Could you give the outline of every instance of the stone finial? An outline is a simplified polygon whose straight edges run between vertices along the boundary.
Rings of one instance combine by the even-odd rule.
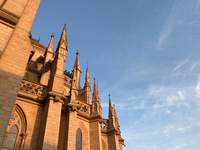
[[[52,37],[54,38],[55,37],[53,32],[51,36]]]

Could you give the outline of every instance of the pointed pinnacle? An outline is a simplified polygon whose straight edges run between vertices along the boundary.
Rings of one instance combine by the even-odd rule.
[[[48,46],[47,51],[53,52],[54,54],[54,32],[51,36],[51,39]]]
[[[72,87],[75,88],[76,88],[76,83],[77,79],[76,74],[76,70],[73,70],[73,74]]]
[[[112,101],[111,103],[110,93],[109,95],[109,108],[112,107]]]
[[[66,25],[65,23],[63,30],[59,41],[57,47],[56,52],[60,46],[61,47],[67,50],[68,52],[67,48],[67,44],[66,31]],[[63,45],[63,43],[64,43],[64,44]]]
[[[66,40],[66,24],[64,24],[64,27],[61,35],[61,39]]]
[[[114,110],[114,114],[117,119],[116,109],[115,108],[115,104],[113,104]]]
[[[109,96],[109,116],[112,116],[113,114],[112,101],[111,103],[110,93]]]
[[[99,100],[98,99],[96,87],[95,78],[94,79],[93,92],[92,102]]]
[[[99,88],[97,83],[97,93],[98,99],[100,99],[99,92]]]
[[[74,69],[77,69],[81,71],[80,63],[79,58],[79,53],[77,49],[76,57],[74,65]]]
[[[94,77],[94,82],[93,89],[93,93],[96,94],[96,86],[95,79]]]
[[[85,86],[90,86],[89,76],[89,72],[87,67],[86,71],[85,80]]]
[[[116,124],[118,129],[119,129],[119,123],[116,111],[115,106],[116,105],[113,105],[114,109],[114,115]]]

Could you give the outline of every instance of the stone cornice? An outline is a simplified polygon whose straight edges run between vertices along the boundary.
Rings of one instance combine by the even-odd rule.
[[[44,105],[43,106],[43,101],[38,101],[32,100],[22,97],[21,98],[18,94],[17,100],[26,102],[34,105],[41,106],[43,107]]]

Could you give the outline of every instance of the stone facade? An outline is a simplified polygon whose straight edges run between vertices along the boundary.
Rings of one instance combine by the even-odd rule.
[[[80,76],[82,72],[79,61],[79,53],[77,52],[75,61],[72,73],[64,70],[65,63],[68,50],[67,46],[66,29],[65,25],[55,51],[54,50],[54,35],[52,35],[49,45],[46,47],[33,38],[29,32],[39,5],[40,0],[0,0],[0,146],[1,150],[7,149],[24,150],[53,150],[57,149],[62,150],[123,150],[124,140],[119,133],[121,133],[116,111],[109,96],[109,119],[102,118],[102,110],[98,86],[94,81],[92,98],[90,98],[91,89],[88,68],[86,68],[85,77],[85,82],[84,87],[80,87]]]

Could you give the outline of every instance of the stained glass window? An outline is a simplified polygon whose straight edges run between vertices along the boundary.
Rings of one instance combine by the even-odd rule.
[[[76,150],[82,150],[82,134],[80,128],[78,128],[76,132]]]

